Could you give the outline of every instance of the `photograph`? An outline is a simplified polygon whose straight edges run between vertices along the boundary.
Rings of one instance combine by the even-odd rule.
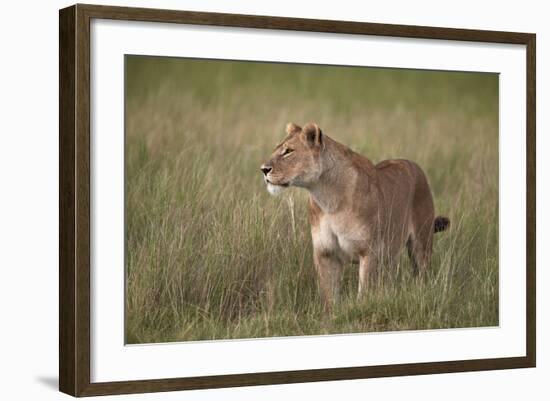
[[[328,335],[405,331],[499,327],[499,73],[473,72],[170,57],[125,54],[124,59],[124,194],[125,344],[136,344]]]

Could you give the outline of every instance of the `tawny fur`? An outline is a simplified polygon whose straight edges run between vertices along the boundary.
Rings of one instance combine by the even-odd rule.
[[[325,135],[316,124],[310,123],[302,128],[290,122],[287,126],[287,136],[275,149],[269,160],[261,166],[269,191],[274,194],[289,186],[302,187],[309,192],[309,206],[314,262],[318,274],[322,300],[327,308],[337,299],[344,263],[350,261],[359,262],[359,296],[365,293],[379,267],[392,265],[403,248],[407,248],[415,275],[429,269],[431,259],[433,234],[446,229],[450,222],[446,217],[435,217],[432,195],[426,176],[418,165],[409,160],[387,160],[374,165],[371,161]]]

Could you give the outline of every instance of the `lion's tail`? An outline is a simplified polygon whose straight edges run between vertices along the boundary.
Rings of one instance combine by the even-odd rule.
[[[442,216],[437,216],[434,220],[434,233],[436,233],[444,231],[449,228],[450,224],[450,219],[446,217]]]

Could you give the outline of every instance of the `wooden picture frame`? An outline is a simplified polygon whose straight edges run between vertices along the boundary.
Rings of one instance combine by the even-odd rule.
[[[352,379],[534,367],[536,362],[536,301],[535,243],[536,239],[535,134],[535,57],[536,39],[535,34],[336,21],[260,16],[85,5],[76,5],[61,10],[59,15],[60,83],[59,121],[60,125],[59,210],[60,240],[59,323],[59,391],[75,396],[86,396],[242,386]],[[527,144],[527,178],[526,277],[526,356],[407,364],[254,373],[128,381],[92,383],[90,379],[90,295],[90,46],[90,21],[95,18],[117,20],[173,23],[230,27],[251,28],[414,38],[518,44],[526,46],[527,100],[526,138]]]

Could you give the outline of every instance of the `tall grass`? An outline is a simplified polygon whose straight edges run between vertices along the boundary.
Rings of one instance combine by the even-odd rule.
[[[498,76],[491,74],[437,72],[193,60],[131,56],[126,59],[126,342],[135,343],[421,329],[490,326],[498,324]],[[326,134],[377,162],[387,158],[408,158],[420,164],[431,182],[437,213],[451,217],[452,230],[435,236],[431,271],[425,280],[413,280],[410,263],[404,255],[396,266],[384,266],[376,285],[361,302],[356,300],[358,271],[355,265],[346,266],[340,303],[330,317],[322,312],[313,265],[306,192],[292,188],[276,199],[266,192],[259,167],[279,141],[287,122],[317,122]]]

